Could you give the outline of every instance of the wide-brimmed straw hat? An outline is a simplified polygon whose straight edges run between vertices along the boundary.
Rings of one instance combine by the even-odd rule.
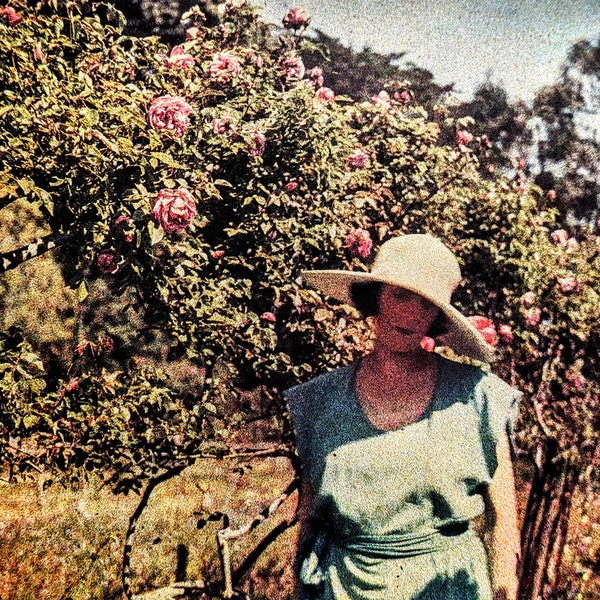
[[[351,285],[359,283],[379,282],[400,287],[420,295],[435,305],[446,315],[448,323],[447,332],[435,339],[439,344],[451,348],[457,355],[469,357],[484,363],[491,363],[494,358],[494,350],[484,339],[480,332],[451,304],[451,297],[461,279],[460,267],[454,254],[439,239],[427,234],[412,234],[390,239],[382,245],[375,259],[371,273],[339,270],[326,270],[304,271],[303,275],[308,283],[326,294],[352,306]]]

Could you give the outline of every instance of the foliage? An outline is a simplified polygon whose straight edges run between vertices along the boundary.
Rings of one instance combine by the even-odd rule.
[[[457,302],[513,327],[514,346],[504,350],[533,393],[547,348],[563,347],[564,373],[580,369],[589,383],[597,365],[587,357],[594,337],[597,262],[594,237],[566,249],[550,241],[543,214],[538,214],[534,191],[529,199],[505,181],[482,179],[473,149],[480,142],[468,132],[470,118],[449,122],[458,134],[449,144],[439,123],[443,107],[432,121],[425,109],[392,98],[353,104],[320,97],[311,79],[304,79],[295,48],[303,42],[297,31],[285,31],[279,46],[272,42],[256,45],[269,34],[249,7],[228,5],[220,28],[203,27],[200,13],[189,13],[197,21],[189,40],[171,51],[152,38],[128,38],[93,14],[85,16],[67,2],[68,17],[29,14],[18,26],[2,25],[11,35],[3,35],[3,148],[10,148],[2,175],[4,201],[26,201],[40,208],[50,228],[68,234],[69,259],[64,266],[70,285],[77,286],[83,300],[97,278],[122,299],[126,324],[159,332],[162,356],[184,356],[195,365],[208,402],[224,377],[232,387],[225,395],[232,402],[236,389],[260,384],[274,391],[354,356],[361,348],[361,326],[345,308],[330,304],[313,314],[318,295],[299,286],[300,269],[315,267],[367,268],[368,256],[354,256],[346,238],[356,230],[366,230],[376,246],[391,235],[409,231],[431,231],[452,246],[461,260],[466,278]],[[79,387],[76,394],[108,394],[107,406],[139,388],[145,376],[128,372],[115,376],[119,392],[102,387],[102,378]],[[123,336],[112,337],[109,327],[92,339],[79,341],[93,353],[110,336],[110,350],[93,357],[102,368],[103,353],[118,357]],[[524,291],[534,292],[544,313],[534,327],[518,304]],[[574,290],[561,292],[559,275],[576,279]],[[122,352],[118,367],[124,368],[128,352]]]

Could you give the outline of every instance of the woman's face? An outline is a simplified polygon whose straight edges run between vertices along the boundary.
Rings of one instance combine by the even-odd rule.
[[[377,342],[381,344],[391,351],[401,353],[414,351],[419,348],[422,339],[427,333],[438,315],[439,309],[434,305],[417,294],[395,286],[384,285],[379,300],[379,312],[375,319],[376,335]]]

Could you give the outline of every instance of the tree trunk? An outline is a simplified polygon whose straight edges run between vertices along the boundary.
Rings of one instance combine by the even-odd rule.
[[[533,481],[526,512],[522,535],[522,558],[520,572],[520,587],[519,600],[553,600],[557,598],[560,569],[563,555],[574,491],[578,481],[578,471],[570,459],[558,456],[556,448],[546,448]]]

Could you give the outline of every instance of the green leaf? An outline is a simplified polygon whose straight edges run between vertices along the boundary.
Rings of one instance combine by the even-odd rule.
[[[78,299],[81,303],[85,301],[89,295],[89,293],[87,285],[84,279],[80,284],[78,288]]]

